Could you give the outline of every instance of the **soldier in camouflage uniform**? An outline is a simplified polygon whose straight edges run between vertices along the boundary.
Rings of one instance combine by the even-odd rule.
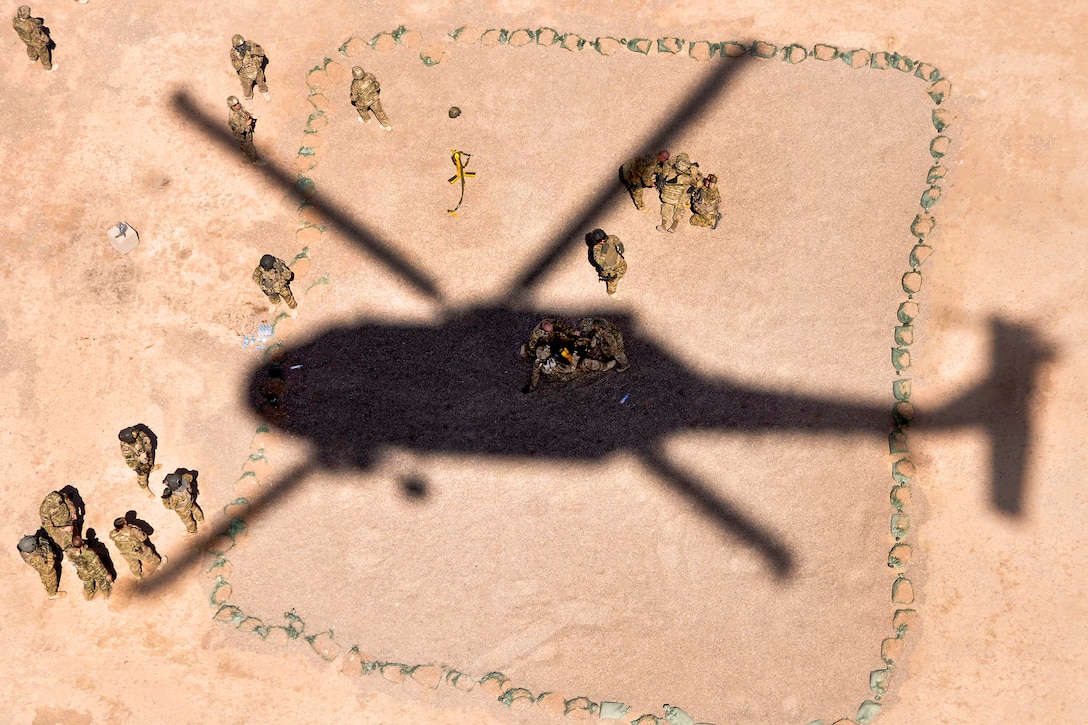
[[[586,235],[587,244],[591,245],[592,259],[600,280],[606,283],[606,293],[612,295],[616,294],[618,282],[625,274],[627,270],[627,264],[624,258],[624,245],[615,235],[610,235],[598,228]]]
[[[46,496],[39,509],[42,527],[60,551],[65,551],[71,545],[72,537],[79,534],[77,524],[79,517],[78,508],[71,498],[62,492],[54,491]]]
[[[74,565],[78,576],[84,583],[84,595],[86,600],[93,600],[99,591],[108,599],[111,593],[113,577],[109,571],[98,553],[84,542],[80,536],[74,536],[70,546],[65,549],[65,554]]]
[[[613,362],[618,373],[629,369],[629,361],[626,355],[622,335],[616,325],[608,319],[588,317],[580,321],[578,329],[581,337],[587,341],[587,346],[582,355],[582,367],[586,369],[611,369]]]
[[[691,196],[695,181],[692,171],[692,165],[687,154],[681,153],[676,158],[675,163],[671,167],[667,167],[659,177],[658,187],[661,204],[661,225],[655,228],[661,232],[674,232],[685,210],[690,206]]]
[[[134,577],[141,579],[144,573],[150,574],[154,572],[160,564],[162,559],[152,546],[146,533],[138,526],[122,517],[114,520],[114,529],[110,532],[109,537],[128,564]]]
[[[636,209],[641,210],[645,209],[643,198],[643,189],[654,187],[659,173],[670,157],[669,151],[663,149],[655,156],[649,156],[637,157],[626,162],[620,167],[620,178],[631,197]]]
[[[380,99],[380,84],[374,75],[365,71],[361,66],[353,66],[352,71],[353,79],[350,89],[351,104],[356,107],[361,122],[368,122],[371,111],[383,129],[387,131],[392,130],[388,117],[383,111]]]
[[[118,435],[121,451],[127,465],[137,473],[139,485],[150,498],[154,496],[149,487],[149,474],[154,468],[154,452],[150,436],[144,431],[134,427],[129,427],[120,431]]]
[[[55,67],[51,61],[50,38],[43,26],[44,22],[42,18],[31,17],[31,10],[29,6],[23,5],[18,8],[17,13],[13,20],[13,26],[19,37],[26,45],[27,54],[31,62],[36,62],[40,60],[46,71],[51,71]]]
[[[24,536],[18,544],[18,549],[23,560],[37,571],[50,599],[57,599],[66,596],[66,592],[58,591],[59,579],[58,571],[59,567],[58,556],[59,552],[55,552],[53,543],[42,531],[37,534]]]
[[[245,156],[252,162],[263,167],[264,163],[259,160],[253,141],[256,120],[241,104],[238,98],[230,95],[227,100],[230,111],[228,121],[233,134]]]
[[[204,521],[204,515],[200,507],[195,501],[195,495],[193,486],[195,479],[192,473],[179,468],[173,473],[166,476],[164,480],[165,488],[162,495],[162,502],[165,508],[174,510],[185,525],[187,534],[197,533],[197,521]]]
[[[253,87],[257,86],[266,101],[270,101],[264,70],[267,63],[267,57],[260,45],[245,40],[243,36],[237,34],[232,37],[232,48],[230,52],[231,63],[237,73],[241,83],[244,97],[248,100],[253,99]]]
[[[281,297],[290,309],[294,309],[298,306],[288,285],[295,276],[285,262],[271,255],[266,254],[262,256],[260,263],[254,271],[252,278],[266,295],[273,305],[279,304]]]
[[[716,186],[717,178],[715,174],[709,174],[705,179],[702,186],[696,190],[692,197],[691,206],[693,215],[689,221],[691,225],[716,229],[722,214],[718,211],[721,198],[720,193]]]

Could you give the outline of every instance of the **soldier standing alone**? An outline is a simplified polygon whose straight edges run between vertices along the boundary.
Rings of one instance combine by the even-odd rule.
[[[618,282],[625,274],[627,270],[627,264],[624,258],[624,245],[615,235],[610,235],[598,228],[588,234],[585,239],[591,246],[593,264],[597,271],[600,280],[606,282],[606,288],[607,294],[612,295],[616,294]]]
[[[232,37],[232,48],[230,52],[231,63],[238,75],[242,86],[244,97],[248,100],[252,100],[254,84],[258,87],[266,102],[270,101],[264,70],[267,63],[267,57],[260,45],[246,40],[242,35],[237,34]]]
[[[128,564],[134,577],[141,579],[144,573],[150,574],[154,572],[160,564],[162,560],[161,556],[152,548],[147,535],[140,527],[128,521],[124,518],[117,518],[114,522],[114,529],[109,535],[114,544]]]
[[[113,577],[96,551],[85,544],[82,538],[78,536],[74,536],[70,546],[65,551],[66,555],[75,565],[78,577],[84,582],[84,595],[86,600],[93,600],[99,591],[108,599],[111,593]]]
[[[118,433],[121,451],[128,467],[136,472],[138,477],[138,483],[149,497],[155,496],[150,490],[148,476],[154,467],[154,452],[152,442],[149,435],[145,432],[135,427],[128,427]]]
[[[271,255],[266,254],[262,256],[260,263],[254,271],[252,278],[266,295],[273,305],[279,304],[281,297],[291,310],[298,306],[288,285],[295,276],[285,262]]]
[[[166,476],[164,480],[165,488],[162,495],[162,502],[165,508],[174,510],[185,525],[187,534],[197,533],[197,521],[204,521],[204,515],[199,505],[195,501],[193,486],[195,479],[192,473],[179,468],[175,472]]]
[[[238,98],[230,95],[227,100],[230,109],[229,124],[233,134],[245,156],[256,165],[263,166],[263,162],[258,159],[253,140],[256,119],[249,112],[245,110]]]
[[[23,536],[18,545],[18,549],[23,560],[37,571],[50,599],[57,599],[66,596],[66,592],[58,590],[59,581],[57,561],[57,554],[54,550],[54,546],[48,537],[40,534]]]
[[[361,122],[369,122],[369,117],[368,113],[372,112],[383,129],[387,131],[392,130],[388,117],[383,111],[380,99],[380,84],[374,75],[365,71],[361,66],[353,66],[352,71],[353,79],[350,89],[351,104],[356,107]]]
[[[31,17],[31,10],[29,6],[23,5],[18,8],[17,13],[13,20],[13,26],[22,41],[26,44],[27,54],[32,63],[40,60],[46,71],[52,71],[55,67],[51,61],[50,38],[43,26],[44,22],[42,18]]]

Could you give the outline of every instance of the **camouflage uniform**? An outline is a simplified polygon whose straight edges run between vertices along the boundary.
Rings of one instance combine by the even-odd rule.
[[[65,550],[67,557],[75,566],[77,574],[84,584],[84,595],[87,600],[93,600],[98,592],[102,592],[105,598],[109,598],[112,588],[112,579],[107,568],[98,553],[84,543],[81,547],[71,546]]]
[[[227,102],[230,108],[229,124],[233,134],[245,156],[252,161],[258,160],[253,140],[256,119],[238,103],[236,98],[230,97]]]
[[[68,496],[60,492],[54,491],[46,496],[39,509],[42,527],[57,546],[60,551],[65,551],[71,546],[73,535],[77,533],[74,526],[79,513],[75,504]]]
[[[609,295],[615,294],[619,280],[624,276],[627,270],[627,264],[623,256],[624,252],[624,247],[621,241],[614,235],[608,235],[604,240],[595,244],[592,248],[593,263],[597,270],[600,281],[606,282],[606,290]]]
[[[244,96],[248,100],[253,98],[253,90],[255,84],[264,95],[268,93],[264,69],[268,58],[260,45],[244,40],[241,36],[235,35],[230,53],[231,62],[240,80]]]
[[[43,18],[30,17],[30,7],[21,5],[13,21],[13,26],[19,37],[26,45],[27,55],[32,62],[40,60],[43,66],[47,71],[52,69],[50,45],[50,39],[43,27],[44,23]]]
[[[643,210],[645,206],[643,199],[643,188],[654,188],[658,174],[662,169],[662,164],[658,159],[658,155],[650,155],[627,160],[621,167],[620,176],[637,210]]]
[[[716,186],[712,181],[696,190],[692,197],[691,207],[693,214],[688,223],[696,226],[716,228],[720,216],[719,207],[721,196]]]
[[[294,274],[284,262],[277,258],[273,258],[272,269],[266,269],[260,265],[255,269],[252,278],[268,297],[272,304],[278,304],[281,297],[290,309],[297,308],[297,303],[290,289],[289,284],[294,278]]]
[[[582,336],[588,339],[588,348],[584,355],[583,366],[588,369],[608,369],[608,361],[615,361],[617,371],[623,371],[629,368],[629,361],[626,355],[622,335],[616,325],[607,319],[588,317],[581,320],[579,326]],[[603,367],[592,367],[587,364],[590,360],[604,363]]]
[[[525,392],[531,392],[537,388],[542,377],[555,382],[566,382],[577,377],[579,373],[578,365],[579,357],[577,350],[578,338],[576,331],[563,321],[551,319],[540,322],[533,331],[528,342],[522,349],[522,356],[533,360],[533,369],[530,381]],[[551,322],[554,329],[550,332],[543,329],[543,322]]]
[[[23,538],[33,540],[29,542],[36,547],[30,552],[25,551],[21,540],[19,549],[20,555],[24,561],[38,572],[49,597],[56,598],[63,596],[63,592],[58,592],[59,581],[57,561],[59,552],[55,552],[53,542],[46,536],[38,535]]]
[[[194,499],[192,489],[194,478],[191,473],[179,473],[183,469],[179,469],[172,475],[179,476],[182,482],[180,487],[172,490],[169,486],[163,491],[162,502],[165,508],[174,510],[185,525],[187,533],[192,534],[197,532],[197,522],[204,521],[204,515],[201,509]]]
[[[152,574],[160,564],[162,560],[158,553],[152,549],[146,533],[136,525],[125,522],[121,526],[111,531],[109,535],[115,546],[129,565],[132,573],[137,579],[142,578],[143,573]]]
[[[659,196],[661,203],[661,224],[657,229],[663,232],[674,232],[685,210],[690,206],[691,194],[694,184],[691,164],[686,154],[679,154],[674,166],[665,170],[659,178]]]
[[[350,89],[351,104],[356,108],[362,122],[369,122],[368,113],[372,112],[381,126],[387,130],[391,129],[389,119],[382,109],[380,98],[380,84],[374,75],[356,66],[352,69],[353,79]]]
[[[130,443],[124,440],[119,441],[122,454],[128,467],[137,473],[139,486],[149,495],[153,496],[149,486],[149,473],[154,469],[154,453],[151,440],[147,433],[134,429],[132,432],[135,437],[134,441]]]

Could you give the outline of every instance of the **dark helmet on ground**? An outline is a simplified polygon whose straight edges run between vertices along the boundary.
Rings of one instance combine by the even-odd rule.
[[[275,259],[272,255],[266,254],[261,257],[260,264],[261,268],[267,271],[273,270]]]
[[[118,437],[121,442],[132,443],[136,441],[137,437],[135,427],[127,427],[118,433]]]
[[[459,117],[462,113],[459,107],[454,106],[449,109],[448,114],[451,119]]]
[[[364,69],[360,66],[353,66],[352,73],[353,77],[357,79],[361,79],[365,74]]]
[[[21,538],[18,544],[18,548],[21,552],[30,553],[36,550],[38,546],[38,541],[36,536],[32,535],[28,535]]]

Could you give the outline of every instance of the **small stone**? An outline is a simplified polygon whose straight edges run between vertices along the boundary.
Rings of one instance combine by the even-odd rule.
[[[362,656],[357,646],[354,646],[345,657],[342,663],[340,671],[344,674],[352,676],[361,676],[363,673]]]
[[[380,666],[380,673],[383,678],[394,683],[401,683],[405,680],[404,665],[397,663],[386,663]]]
[[[249,498],[254,498],[261,494],[261,484],[259,479],[254,476],[249,476],[240,479],[235,484],[234,490],[236,494]]]
[[[636,38],[628,41],[626,45],[627,45],[628,50],[639,53],[644,55],[648,55],[653,46],[652,40],[647,38]]]
[[[224,514],[231,518],[243,518],[250,508],[250,502],[245,498],[238,498],[233,501],[224,507]]]
[[[429,67],[436,65],[444,61],[449,57],[449,53],[446,43],[440,42],[433,42],[421,48],[419,55],[424,64]]]
[[[304,228],[295,233],[297,239],[307,238],[314,241],[320,238],[321,233],[321,229],[324,225],[324,218],[322,213],[317,207],[308,204],[301,209],[299,213],[299,217],[300,223],[306,224],[314,232],[306,232]]]
[[[907,436],[905,432],[897,429],[892,432],[889,436],[889,454],[892,455],[909,452],[907,440]]]
[[[594,46],[601,55],[610,56],[614,54],[625,47],[625,46],[616,39],[609,37],[602,37],[595,41]]]
[[[879,704],[870,700],[866,700],[860,706],[855,719],[857,725],[866,725],[872,722],[880,711],[882,706]]]
[[[306,75],[306,84],[312,91],[329,87],[329,78],[322,67],[315,67]]]
[[[646,714],[631,723],[631,725],[660,725],[661,719],[654,715]]]
[[[581,50],[586,41],[576,34],[571,33],[562,36],[561,43],[561,47],[567,50],[573,51],[577,51]]]
[[[695,725],[694,720],[684,711],[680,708],[666,704],[664,705],[665,715],[665,719],[672,725]]]
[[[897,371],[901,371],[910,367],[910,355],[909,350],[898,348],[892,348],[891,352],[892,356],[892,362],[893,366]]]
[[[450,685],[461,691],[469,691],[475,688],[477,683],[473,678],[465,673],[455,670],[451,670],[446,673],[445,678]]]
[[[230,598],[233,591],[229,582],[221,581],[214,587],[210,597],[211,603],[217,605],[224,605]]]
[[[419,48],[422,42],[423,37],[421,32],[417,30],[408,30],[399,37],[399,41],[406,49],[413,51]]]
[[[683,49],[685,42],[683,39],[674,37],[668,37],[657,39],[657,52],[660,53],[674,54],[678,53]]]
[[[732,41],[728,41],[721,44],[720,48],[720,52],[723,57],[739,57],[748,53],[751,48],[744,44]]]
[[[899,401],[893,405],[893,416],[897,424],[904,425],[912,421],[915,414],[915,410],[912,403]]]
[[[304,137],[305,147],[310,149],[315,155],[325,144],[325,136],[321,134],[309,134]],[[317,95],[313,95],[311,99],[319,96]]]
[[[897,541],[903,539],[908,534],[910,526],[910,518],[909,514],[902,513],[892,514],[890,527],[892,535]]]
[[[300,257],[297,257],[290,262],[290,266],[294,273],[296,278],[305,277],[312,267],[312,260],[307,256]]]
[[[331,107],[331,103],[326,95],[322,93],[315,93],[308,96],[308,100],[318,111],[326,111]]]
[[[856,49],[855,50],[841,54],[843,61],[849,66],[854,69],[869,66],[872,56],[866,49]]]
[[[817,44],[814,48],[813,54],[816,59],[826,61],[833,60],[841,56],[837,47],[824,44]]]
[[[370,44],[373,49],[380,52],[392,52],[398,45],[396,37],[391,32],[382,32],[375,36],[372,40]]]
[[[941,194],[941,189],[937,186],[932,186],[922,193],[920,202],[921,206],[928,211],[932,207],[939,201]]]
[[[898,543],[889,551],[888,560],[888,565],[890,568],[901,569],[909,566],[912,559],[912,549],[910,545],[903,543]]]
[[[909,346],[913,344],[914,336],[914,329],[913,325],[901,325],[895,327],[894,338],[897,344],[901,346]]]
[[[506,685],[510,680],[499,672],[492,672],[481,678],[479,682],[480,687],[487,693],[497,698],[507,688]]]
[[[888,69],[891,64],[891,56],[886,52],[883,51],[872,54],[870,62],[870,67],[877,69]]]
[[[916,624],[917,616],[916,610],[910,609],[897,609],[893,616],[893,628],[898,636],[900,637]]]
[[[245,632],[254,632],[263,625],[263,621],[258,618],[250,616],[246,616],[238,625],[238,630]]]
[[[285,645],[291,638],[287,629],[281,626],[271,626],[267,628],[265,638],[267,641],[276,645]]]
[[[696,41],[689,44],[689,57],[699,61],[705,61],[710,59],[713,55],[714,47],[707,41]]]
[[[905,485],[916,475],[916,468],[912,461],[907,458],[902,458],[893,463],[892,470],[892,477],[899,483]]]
[[[901,604],[911,604],[914,600],[914,596],[913,587],[910,581],[901,575],[893,582],[892,595],[893,602]]]
[[[536,34],[536,43],[539,45],[550,46],[561,40],[560,36],[558,32],[551,28],[539,28]]]
[[[909,487],[905,485],[898,485],[891,488],[890,499],[892,504],[898,511],[902,511],[909,505],[911,496]]]
[[[326,128],[328,124],[328,119],[326,115],[319,112],[312,113],[307,122],[306,129],[312,132],[318,133]],[[313,134],[309,134],[306,145],[312,146]]]
[[[241,621],[244,616],[238,607],[231,605],[220,606],[214,617],[215,621],[225,622],[223,623]]]
[[[324,632],[309,640],[311,646],[315,652],[323,659],[330,662],[340,655],[340,646],[332,640],[332,632]]]
[[[426,689],[436,689],[442,680],[443,673],[442,669],[434,665],[422,665],[413,669],[410,677]]]
[[[357,37],[351,37],[340,49],[341,53],[348,57],[354,57],[360,54],[367,46],[366,42],[362,39]]]
[[[897,312],[898,319],[904,324],[910,324],[918,315],[920,310],[918,304],[912,301],[906,301],[901,303]]]
[[[882,697],[887,691],[889,683],[891,671],[890,669],[873,670],[870,674],[870,690],[878,697]]]
[[[520,711],[524,711],[534,704],[534,696],[532,692],[524,688],[512,688],[503,692],[498,699],[509,708]]]
[[[910,256],[910,263],[912,267],[917,267],[921,266],[933,251],[933,248],[927,245],[920,243],[913,247]]]
[[[335,61],[329,61],[326,65],[325,70],[327,77],[332,84],[339,84],[345,82],[348,76],[348,71],[344,64]]]
[[[947,171],[946,167],[935,165],[929,171],[927,175],[927,183],[931,184],[935,184],[945,178]]]
[[[902,287],[905,292],[911,295],[915,294],[921,289],[922,283],[922,274],[917,271],[910,271],[912,272],[905,273],[902,278]]]
[[[211,539],[205,546],[205,551],[220,554],[224,554],[234,547],[234,542],[231,537],[224,535],[219,535]]]
[[[561,716],[565,714],[566,707],[564,698],[560,694],[553,692],[549,692],[541,695],[537,701],[538,708],[548,715]]]
[[[938,133],[942,133],[954,120],[953,114],[946,108],[943,107],[932,110],[932,122],[934,127]]]
[[[798,44],[793,44],[782,49],[782,59],[792,64],[796,64],[804,61],[808,56],[808,51],[802,46]]]
[[[893,395],[898,400],[909,400],[912,388],[911,379],[906,378],[893,381]]]
[[[945,136],[936,136],[931,142],[930,147],[931,155],[936,159],[940,159],[947,153],[950,143],[950,139]]]
[[[750,53],[753,56],[761,58],[771,58],[775,56],[778,49],[775,45],[762,41],[756,41],[751,47]]]
[[[508,38],[508,32],[504,29],[487,29],[480,37],[480,43],[486,47],[496,47],[502,44],[505,44]]]
[[[891,56],[891,66],[896,69],[902,72],[909,73],[913,71],[915,63],[913,60],[908,57],[896,53]]]
[[[262,479],[267,477],[271,471],[271,466],[265,458],[262,457],[258,459],[248,459],[242,468],[243,472],[250,471],[254,473],[257,477]]]
[[[891,665],[901,659],[904,648],[904,643],[902,639],[896,638],[887,638],[882,642],[881,649],[881,658],[886,664]]]
[[[508,44],[514,47],[522,47],[536,41],[536,36],[534,32],[526,29],[518,29],[509,34]]]
[[[932,231],[935,224],[935,220],[932,216],[917,214],[911,225],[911,231],[914,236],[921,240]]]
[[[914,71],[915,76],[931,82],[939,79],[940,75],[938,69],[929,63],[917,62]]]
[[[625,717],[631,708],[623,703],[613,702],[601,702],[599,714],[600,719],[621,719]]]
[[[946,79],[940,79],[930,86],[927,92],[935,104],[939,105],[950,96],[951,90],[951,83]]]

